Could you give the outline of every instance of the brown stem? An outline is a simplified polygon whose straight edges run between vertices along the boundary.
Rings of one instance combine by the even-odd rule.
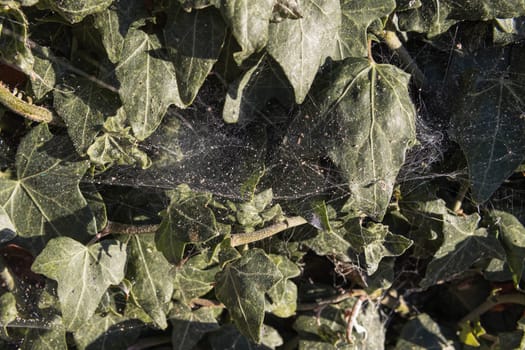
[[[504,294],[492,296],[490,297],[484,302],[474,309],[459,321],[458,324],[459,325],[463,324],[469,321],[473,321],[479,318],[483,314],[488,311],[495,306],[500,304],[504,304],[508,303],[513,304],[525,305],[525,294],[519,293],[514,293],[512,294]]]
[[[453,205],[452,209],[454,213],[459,214],[461,210],[462,204],[466,194],[469,188],[469,186],[467,182],[463,182],[456,197],[455,201]]]
[[[234,247],[258,241],[272,236],[287,229],[305,224],[308,222],[305,219],[299,216],[287,218],[282,222],[275,224],[253,232],[233,234],[231,236],[231,246]]]
[[[412,75],[414,82],[418,88],[423,88],[426,82],[426,79],[423,73],[418,66],[415,60],[411,56],[404,46],[399,38],[396,33],[395,27],[391,20],[389,19],[381,36],[384,41],[389,48],[398,55],[399,59],[403,64],[406,71]]]
[[[366,297],[369,295],[363,290],[353,290],[342,294],[339,294],[329,298],[316,301],[312,303],[306,303],[298,304],[296,310],[299,311],[305,311],[314,310],[327,305],[336,304],[341,302],[347,299],[355,297]]]
[[[191,300],[191,304],[206,307],[214,307],[223,308],[225,307],[224,304],[220,303],[220,302],[212,300],[200,298],[195,298]]]

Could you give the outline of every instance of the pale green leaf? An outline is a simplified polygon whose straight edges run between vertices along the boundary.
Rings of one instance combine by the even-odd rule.
[[[202,308],[192,311],[190,307],[176,303],[170,314],[170,321],[173,327],[171,335],[172,341],[172,350],[189,350],[193,349],[203,336],[210,332],[218,329],[219,325],[216,319],[223,309],[219,308]]]
[[[180,99],[178,91],[175,69],[172,63],[168,59],[157,36],[134,28],[130,28],[125,38],[120,60],[116,68],[116,74],[121,84],[119,93],[129,121],[135,136],[138,140],[145,140],[159,125],[169,105],[174,104],[180,107],[184,105]]]
[[[136,301],[154,321],[159,328],[164,329],[167,327],[166,314],[173,291],[172,267],[160,251],[156,248],[153,235],[133,235],[128,243],[129,252],[128,254],[127,275],[132,284],[132,291]]]
[[[58,282],[58,293],[64,325],[70,331],[78,330],[92,317],[103,295],[109,286],[117,284],[124,278],[124,269],[126,261],[126,245],[113,240],[106,240],[88,247],[68,237],[59,237],[49,241],[46,247],[36,258],[32,266],[32,270]]]
[[[69,76],[65,78],[60,87],[54,90],[54,107],[57,112],[64,121],[66,125],[70,138],[73,142],[78,153],[83,155],[86,151],[102,128],[106,116],[114,115],[119,107],[119,101],[118,96],[102,88],[98,85],[86,79],[73,76]]]
[[[251,249],[239,259],[227,264],[222,271],[217,274],[216,281],[215,293],[217,297],[226,307],[229,311],[240,332],[254,342],[259,342],[261,338],[262,325],[264,317],[265,295],[283,276],[279,270],[267,255],[260,249]]]
[[[190,304],[192,299],[203,296],[214,288],[215,275],[220,270],[218,266],[210,266],[205,253],[200,254],[192,257],[185,262],[182,267],[179,267],[176,272],[174,282],[174,293],[173,297],[186,304]]]
[[[75,344],[79,350],[124,350],[129,349],[132,344],[136,341],[144,325],[136,320],[132,320],[127,317],[116,315],[113,311],[103,316],[95,314],[84,324],[80,331],[74,333]]]
[[[183,11],[177,6],[172,6],[168,12],[168,24],[164,29],[164,35],[166,39],[166,45],[174,65],[180,98],[185,105],[191,104],[219,56],[225,38],[226,28],[217,10],[213,8],[188,13]]]
[[[22,236],[65,235],[71,235],[83,238],[96,233],[96,227],[93,215],[79,189],[79,182],[87,168],[87,162],[77,160],[75,150],[65,137],[52,135],[49,131],[47,125],[43,124],[36,127],[24,137],[19,146],[16,157],[16,180],[0,179],[0,203],[8,214],[18,234]]]
[[[226,22],[231,29],[233,35],[239,44],[242,50],[233,54],[234,59],[239,65],[252,54],[260,51],[266,46],[268,39],[268,33],[270,20],[274,4],[274,0],[263,0],[254,2],[249,0],[228,0],[221,3],[221,11]]]
[[[0,244],[2,244],[11,240],[16,237],[16,229],[8,214],[4,208],[0,206]]]
[[[488,234],[487,230],[483,228],[477,228],[480,218],[478,214],[474,214],[464,217],[451,214],[447,214],[443,216],[443,232],[444,238],[443,243],[430,262],[427,267],[425,277],[419,284],[424,288],[430,287],[439,281],[444,280],[464,271],[474,264],[482,259],[497,258],[503,260],[505,257],[505,253],[498,240],[493,236]]]
[[[525,228],[521,222],[516,217],[511,214],[497,210],[493,210],[490,214],[498,231],[501,242],[506,253],[506,261],[512,273],[513,279],[515,284],[518,286],[525,270]]]
[[[295,20],[287,19],[277,23],[270,23],[269,36],[267,48],[268,53],[279,63],[294,89],[296,103],[303,103],[317,72],[334,46],[336,38],[334,34],[338,31],[341,24],[341,12],[339,0],[305,0],[301,5],[303,17]]]
[[[362,57],[367,56],[367,30],[371,23],[381,18],[388,16],[396,7],[396,2],[393,0],[370,0],[366,1],[344,0],[341,3],[342,21],[335,50],[334,59],[344,59],[348,57]]]
[[[14,294],[10,292],[6,292],[0,296],[0,325],[4,334],[7,334],[7,328],[8,324],[17,319],[18,313],[16,305],[16,300]]]
[[[68,350],[66,339],[66,331],[59,316],[56,316],[52,319],[45,322],[45,326],[41,328],[36,327],[30,328],[24,338],[21,348],[25,350]]]
[[[63,0],[59,1],[51,0],[40,1],[40,6],[51,9],[59,14],[71,23],[77,23],[83,20],[87,16],[105,10],[112,2],[112,0]]]
[[[270,312],[279,317],[286,318],[293,316],[295,313],[297,305],[297,286],[290,279],[299,276],[301,272],[298,266],[286,257],[281,255],[270,255],[270,258],[277,267],[283,276],[284,277],[267,292],[271,302],[266,304],[266,311]]]

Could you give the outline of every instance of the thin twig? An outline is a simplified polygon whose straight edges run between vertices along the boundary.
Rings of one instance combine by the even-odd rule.
[[[322,299],[312,303],[306,303],[298,304],[296,310],[299,311],[305,311],[314,310],[327,305],[336,304],[341,302],[347,299],[355,297],[365,297],[369,295],[363,290],[353,290],[348,292],[341,294],[336,295],[332,297],[326,299]]]
[[[232,234],[231,239],[231,246],[234,247],[243,245],[261,240],[272,236],[287,229],[305,224],[308,222],[305,219],[299,216],[287,218],[284,221],[264,228],[253,232],[244,233]]]
[[[204,307],[208,307],[225,308],[224,304],[221,303],[217,301],[207,299],[199,298],[193,298],[195,299],[191,299],[191,304],[200,306]]]
[[[490,297],[484,302],[474,309],[459,321],[458,325],[464,324],[469,321],[473,321],[479,318],[483,314],[488,311],[495,306],[501,304],[507,304],[505,303],[514,304],[525,305],[525,294],[519,293],[514,293],[510,294],[504,294],[492,296]]]
[[[463,201],[467,192],[469,188],[469,186],[467,182],[463,182],[460,188],[452,207],[453,212],[457,214],[460,214],[461,209]]]
[[[60,120],[55,117],[51,111],[43,107],[32,104],[23,100],[17,96],[15,96],[0,80],[0,103],[6,107],[13,112],[31,120],[38,122],[58,124],[63,124]]]

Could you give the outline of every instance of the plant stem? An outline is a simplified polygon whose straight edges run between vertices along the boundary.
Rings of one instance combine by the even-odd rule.
[[[4,259],[0,256],[0,287],[6,288],[9,292],[10,292],[14,291],[16,286],[15,282],[15,278],[13,277],[12,273],[8,267],[5,263]]]
[[[469,321],[473,321],[479,318],[483,314],[488,311],[496,305],[508,303],[515,304],[525,305],[525,294],[519,293],[514,293],[510,294],[504,294],[492,296],[469,313],[458,322],[458,326]]]
[[[463,182],[456,197],[455,201],[453,205],[452,209],[454,213],[459,214],[460,211],[462,206],[462,203],[467,192],[469,187],[467,182]]]
[[[317,302],[298,304],[296,311],[303,311],[314,310],[320,307],[332,304],[336,304],[341,302],[347,299],[355,297],[366,297],[367,293],[363,290],[354,290],[341,294],[339,294],[329,298],[316,301]]]
[[[37,122],[50,123],[60,124],[61,123],[58,119],[54,117],[51,111],[43,107],[34,105],[27,102],[16,96],[0,81],[0,103],[12,111],[24,117]]]
[[[395,27],[390,18],[386,24],[383,33],[380,35],[388,47],[397,54],[400,60],[404,65],[403,69],[404,69],[413,76],[414,82],[418,88],[423,88],[426,82],[426,79],[423,73],[418,66],[415,60],[411,56],[404,46],[399,38],[396,33]]]
[[[258,241],[272,236],[287,229],[305,224],[308,222],[305,219],[299,216],[287,218],[284,221],[264,228],[253,232],[233,234],[231,236],[231,246],[234,247]]]

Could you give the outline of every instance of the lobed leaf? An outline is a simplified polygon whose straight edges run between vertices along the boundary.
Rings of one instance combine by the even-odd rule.
[[[58,13],[68,21],[71,23],[77,23],[83,20],[87,16],[105,10],[112,2],[112,0],[63,0],[59,1],[49,0],[42,0],[39,5],[43,8],[49,8]]]

